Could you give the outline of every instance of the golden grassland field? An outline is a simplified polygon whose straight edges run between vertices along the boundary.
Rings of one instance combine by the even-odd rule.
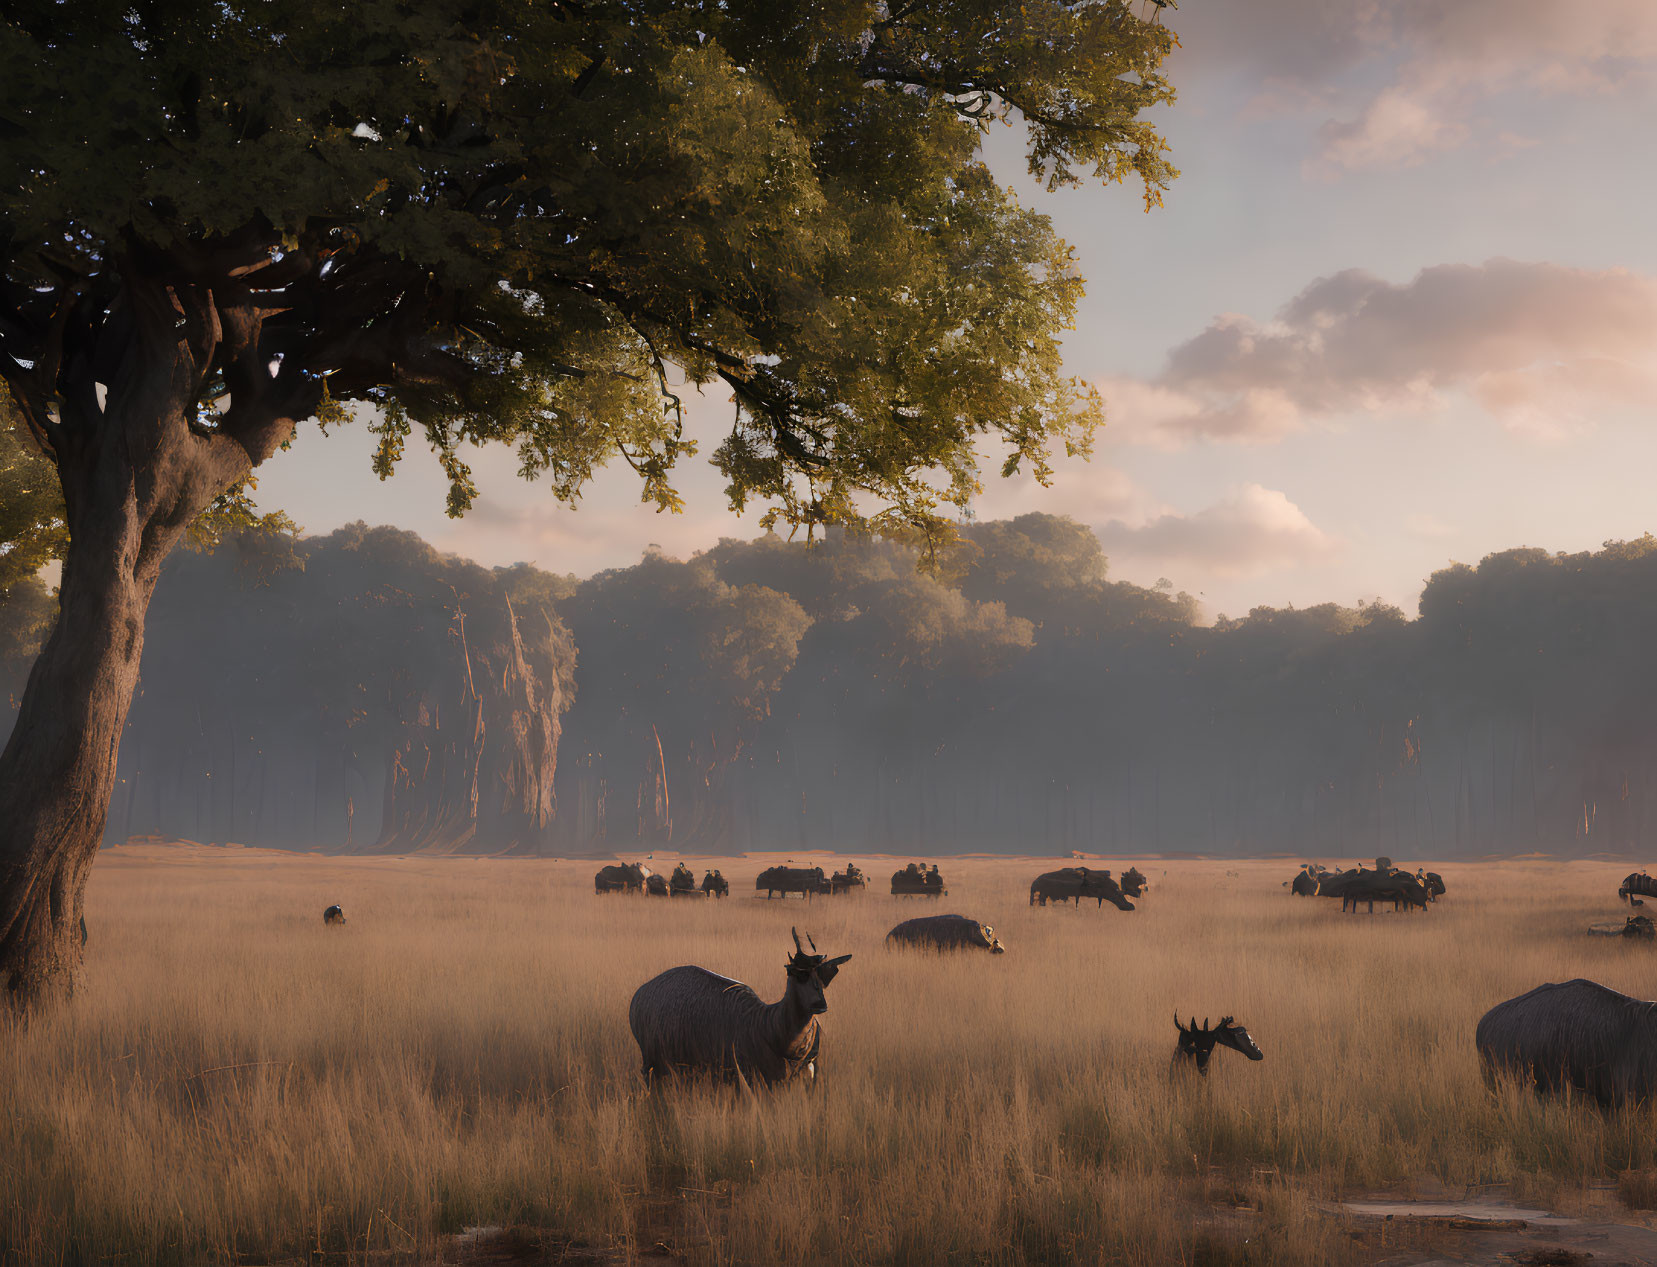
[[[1425,914],[1342,915],[1337,902],[1288,895],[1294,862],[1139,861],[1153,885],[1136,912],[1027,906],[1029,878],[1059,863],[1034,858],[942,860],[950,895],[938,905],[886,895],[887,860],[865,861],[875,885],[860,897],[763,901],[750,888],[767,859],[690,859],[724,868],[734,895],[723,902],[594,896],[591,861],[322,858],[233,849],[133,845],[101,854],[89,891],[88,983],[68,1008],[0,1033],[0,1262],[55,1263],[453,1261],[463,1227],[500,1224],[548,1261],[794,1263],[1344,1262],[1355,1253],[1352,1230],[1322,1208],[1340,1195],[1505,1185],[1513,1197],[1568,1209],[1651,1188],[1657,1120],[1647,1109],[1613,1113],[1484,1085],[1473,1046],[1474,1023],[1489,1006],[1543,982],[1586,976],[1643,998],[1657,993],[1657,948],[1585,934],[1590,923],[1616,918],[1623,864],[1526,862],[1443,865],[1449,893]],[[626,1009],[634,988],[664,968],[692,962],[749,982],[768,1000],[781,996],[792,923],[827,953],[854,955],[829,990],[818,1085],[749,1098],[708,1087],[644,1096]],[[882,936],[902,918],[938,911],[964,912],[993,925],[1009,953],[945,956],[886,950]],[[1200,1019],[1234,1012],[1266,1052],[1261,1064],[1218,1050],[1209,1079],[1170,1078],[1174,1011]],[[325,929],[320,913],[337,901],[350,923]]]

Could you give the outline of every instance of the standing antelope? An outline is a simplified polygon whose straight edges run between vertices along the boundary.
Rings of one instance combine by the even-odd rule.
[[[695,966],[680,966],[664,972],[642,985],[632,996],[628,1023],[639,1046],[646,1080],[682,1073],[704,1073],[723,1080],[770,1085],[801,1077],[814,1081],[821,1033],[818,1017],[828,1009],[824,992],[850,954],[831,959],[802,947],[797,930],[792,930],[796,949],[786,966],[787,988],[781,1000],[766,1005],[748,985]]]

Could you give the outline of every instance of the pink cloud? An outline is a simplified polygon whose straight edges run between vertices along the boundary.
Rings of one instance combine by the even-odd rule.
[[[1175,448],[1196,438],[1269,443],[1320,421],[1353,415],[1437,409],[1459,398],[1469,399],[1513,431],[1545,439],[1576,433],[1609,415],[1647,410],[1657,401],[1657,280],[1624,270],[1592,271],[1498,259],[1477,266],[1443,265],[1424,270],[1408,283],[1394,284],[1359,269],[1314,280],[1267,324],[1234,314],[1219,315],[1204,331],[1171,350],[1165,370],[1153,379],[1112,379],[1100,384],[1118,424],[1112,434],[1127,441]]]

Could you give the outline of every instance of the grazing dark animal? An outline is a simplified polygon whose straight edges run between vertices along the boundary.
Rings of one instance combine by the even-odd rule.
[[[1441,876],[1435,872],[1423,872],[1418,870],[1417,875],[1427,889],[1431,899],[1435,900],[1446,893],[1446,886]]]
[[[1181,1023],[1176,1012],[1175,1021],[1179,1036],[1173,1062],[1175,1069],[1194,1067],[1199,1074],[1206,1077],[1209,1060],[1216,1045],[1228,1047],[1255,1061],[1263,1060],[1263,1054],[1245,1028],[1236,1024],[1231,1016],[1222,1017],[1218,1025],[1211,1029],[1206,1018],[1200,1031],[1193,1016],[1188,1026]]]
[[[1289,882],[1289,890],[1297,898],[1317,898],[1317,884],[1327,873],[1320,863],[1301,863],[1301,872]]]
[[[995,954],[1004,953],[1005,948],[995,935],[993,928],[963,915],[949,914],[915,918],[900,923],[888,933],[886,940],[889,945],[948,950],[976,948],[988,950]]]
[[[1657,1003],[1638,1000],[1587,979],[1545,984],[1493,1007],[1479,1022],[1474,1039],[1488,1076],[1506,1071],[1531,1083],[1538,1092],[1551,1093],[1574,1087],[1607,1108],[1650,1099],[1657,1090]]]
[[[645,879],[645,885],[644,889],[646,896],[666,897],[671,895],[667,877],[657,874],[650,874]]]
[[[832,895],[846,895],[855,891],[865,890],[867,883],[867,876],[854,864],[849,864],[844,872],[834,872],[830,879],[831,891]]]
[[[671,897],[705,897],[704,891],[698,889],[693,872],[681,861],[676,867],[668,882]]]
[[[1135,867],[1130,867],[1124,874],[1120,883],[1120,887],[1124,895],[1131,898],[1140,898],[1148,888],[1148,882],[1142,873]]]
[[[1361,867],[1337,873],[1324,872],[1318,878],[1317,896],[1341,898],[1343,911],[1357,912],[1360,905],[1367,905],[1367,913],[1373,913],[1375,901],[1392,902],[1394,910],[1426,909],[1431,897],[1425,884],[1415,875],[1390,866],[1390,859],[1377,859],[1388,862],[1388,870],[1371,870]]]
[[[325,925],[341,925],[347,922],[345,914],[339,905],[332,905],[325,909],[323,916]]]
[[[892,875],[891,892],[893,896],[921,896],[939,898],[947,894],[943,879],[935,863],[928,870],[918,864],[912,863]]]
[[[628,864],[613,864],[602,867],[595,875],[595,893],[602,894],[620,892],[642,892],[652,872],[640,863],[635,862]]]
[[[1096,870],[1084,867],[1069,867],[1040,875],[1031,883],[1030,904],[1046,905],[1049,901],[1060,902],[1073,900],[1079,905],[1084,898],[1093,897],[1100,907],[1106,900],[1125,912],[1136,909],[1126,898],[1108,870]]]
[[[1626,938],[1649,940],[1657,939],[1657,923],[1648,916],[1630,916],[1619,935]]]
[[[750,1086],[777,1084],[801,1077],[814,1081],[821,1034],[818,1017],[828,1009],[824,992],[850,954],[830,959],[800,945],[797,929],[794,933],[796,951],[787,962],[787,988],[781,1000],[766,1005],[749,986],[693,965],[673,968],[653,978],[634,992],[628,1021],[640,1051],[646,1080],[681,1074],[701,1074]]]
[[[826,893],[830,891],[829,883],[821,867],[792,867],[778,865],[762,871],[756,880],[756,891],[765,891],[768,900],[776,893],[799,893],[808,900],[819,893]]]
[[[729,896],[729,882],[724,878],[718,869],[706,872],[702,882],[702,891],[712,897],[723,898]]]
[[[1644,870],[1628,875],[1619,887],[1618,894],[1620,899],[1632,901],[1634,895],[1648,896],[1657,896],[1657,877],[1649,876]]]

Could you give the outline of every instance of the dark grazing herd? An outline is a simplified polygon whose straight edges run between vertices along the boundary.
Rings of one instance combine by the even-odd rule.
[[[670,1074],[692,1074],[736,1083],[747,1089],[799,1079],[815,1081],[821,1030],[817,1018],[827,1011],[826,988],[850,955],[825,958],[808,936],[809,953],[794,930],[795,951],[786,965],[787,985],[782,999],[766,1005],[750,986],[697,966],[680,966],[657,975],[636,991],[629,1006],[629,1024],[640,1050],[646,1081]],[[887,933],[888,946],[939,951],[980,950],[1002,955],[1006,950],[992,927],[965,915],[943,914],[906,919]],[[1031,904],[1096,898],[1130,911],[1135,908],[1122,894],[1126,885],[1138,896],[1147,888],[1143,875],[1131,868],[1119,886],[1109,871],[1075,867],[1041,875],[1031,884]],[[756,893],[812,896],[856,892],[866,887],[866,876],[852,863],[828,877],[821,867],[772,866],[756,878]],[[938,867],[912,863],[892,875],[893,896],[941,897],[948,892]],[[597,893],[651,892],[652,873],[640,863],[602,867],[594,879]],[[1256,1060],[1260,1053],[1238,1026]],[[1206,1050],[1197,1068],[1206,1074]]]
[[[678,863],[672,875],[665,877],[636,862],[625,864],[613,864],[602,867],[595,876],[595,891],[600,894],[613,893],[646,893],[652,896],[675,897],[720,898],[729,896],[729,883],[718,869],[707,870],[699,887],[694,875],[684,863]]]
[[[647,981],[633,996],[628,1016],[648,1080],[669,1073],[692,1073],[735,1082],[749,1089],[816,1075],[827,987],[851,955],[825,956],[795,931],[783,998],[768,1005],[747,985],[696,966],[675,967]],[[1491,1008],[1476,1025],[1475,1042],[1486,1075],[1511,1074],[1543,1093],[1576,1091],[1609,1108],[1657,1099],[1657,1003],[1639,1000],[1584,978],[1542,985]],[[1383,856],[1374,867],[1335,871],[1308,862],[1286,886],[1297,896],[1341,897],[1344,911],[1391,900],[1395,910],[1423,909],[1446,892],[1441,875],[1401,870]],[[1148,886],[1138,868],[1129,868],[1119,884],[1107,870],[1076,866],[1043,873],[1030,884],[1030,905],[1095,900],[1129,912]],[[904,948],[1006,952],[992,927],[968,916],[948,914],[905,919],[887,934],[887,945]],[[724,897],[730,886],[718,870],[708,870],[699,886],[683,862],[664,880],[639,863],[605,865],[595,876],[595,891]],[[1177,1042],[1172,1065],[1206,1076],[1214,1048],[1226,1046],[1257,1062],[1264,1056],[1246,1029],[1227,1015],[1216,1026],[1176,1017]],[[866,887],[865,874],[853,864],[829,877],[819,867],[772,867],[760,874],[755,892],[813,895],[853,892]],[[893,894],[937,895],[945,891],[937,869],[911,864],[893,876]],[[1618,896],[1640,906],[1639,895],[1657,896],[1657,879],[1641,871],[1624,879]],[[1657,937],[1652,919],[1632,915],[1620,935],[1645,940]],[[324,924],[341,926],[347,921],[340,905],[324,910]]]
[[[1375,902],[1391,903],[1394,910],[1423,910],[1445,892],[1444,882],[1438,873],[1419,870],[1413,873],[1394,866],[1389,858],[1379,857],[1373,870],[1360,866],[1344,871],[1331,871],[1316,863],[1305,863],[1292,881],[1286,882],[1294,895],[1341,898],[1343,911],[1357,912],[1361,905],[1367,906],[1367,913],[1374,913]]]
[[[766,1005],[749,985],[693,965],[677,966],[656,976],[637,989],[629,1005],[629,1024],[641,1055],[643,1074],[648,1084],[667,1076],[689,1075],[736,1083],[747,1090],[801,1079],[815,1081],[822,1034],[819,1018],[827,1009],[826,989],[851,954],[829,958],[820,953],[808,934],[806,949],[796,928],[793,932],[795,951],[785,967],[787,984],[782,999]],[[1005,952],[993,929],[970,918],[951,914],[920,917],[902,922],[887,935],[888,945],[942,950],[976,948],[997,954]],[[1181,1023],[1176,1013],[1177,1041],[1173,1065],[1205,1077],[1214,1047],[1227,1046],[1256,1062],[1264,1055],[1247,1030],[1227,1015],[1216,1026]]]

